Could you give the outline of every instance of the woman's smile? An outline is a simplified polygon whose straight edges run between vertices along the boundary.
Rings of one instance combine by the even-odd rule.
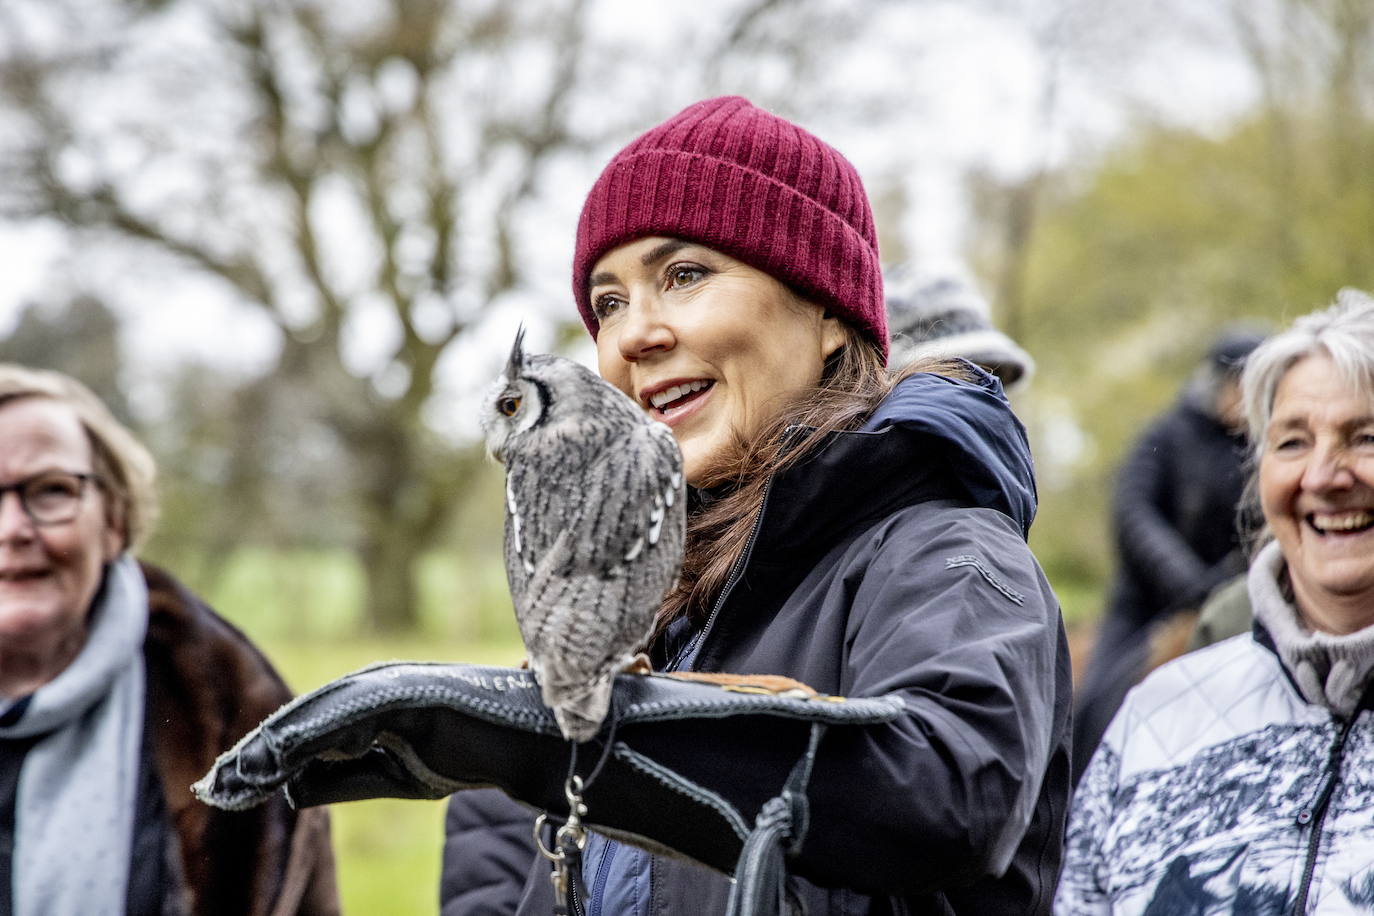
[[[1306,514],[1305,521],[1318,535],[1339,538],[1350,538],[1369,532],[1374,526],[1374,513],[1366,509],[1351,511],[1325,512],[1314,512]]]
[[[652,417],[674,428],[704,408],[711,397],[715,383],[707,378],[685,381],[675,381],[649,387],[640,399]]]

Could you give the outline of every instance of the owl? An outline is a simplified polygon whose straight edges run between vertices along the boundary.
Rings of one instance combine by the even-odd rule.
[[[649,638],[660,601],[675,582],[680,569],[685,529],[682,456],[668,426],[651,419],[630,398],[578,363],[551,355],[523,352],[523,327],[514,340],[508,363],[484,399],[481,419],[488,452],[506,467],[504,561],[517,619],[531,668],[564,736],[579,743],[595,735],[608,712],[614,675],[630,664]]]

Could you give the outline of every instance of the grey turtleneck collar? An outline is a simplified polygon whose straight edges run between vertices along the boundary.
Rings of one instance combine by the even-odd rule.
[[[1374,671],[1374,625],[1345,636],[1312,631],[1304,622],[1292,601],[1285,596],[1282,582],[1286,563],[1276,541],[1264,546],[1251,564],[1247,583],[1254,614],[1273,639],[1279,656],[1308,702],[1326,707],[1344,720],[1352,715]]]

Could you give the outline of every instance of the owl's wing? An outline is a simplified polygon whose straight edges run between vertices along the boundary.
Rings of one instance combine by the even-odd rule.
[[[604,450],[593,465],[589,475],[587,539],[575,552],[579,561],[607,578],[624,574],[630,568],[642,564],[646,554],[661,552],[666,547],[679,552],[683,489],[680,451],[668,426],[655,422],[636,424],[621,441]]]

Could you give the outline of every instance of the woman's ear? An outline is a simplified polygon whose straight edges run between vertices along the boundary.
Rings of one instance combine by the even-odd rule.
[[[823,360],[827,359],[845,345],[848,337],[845,326],[841,320],[834,316],[830,310],[826,308],[823,312],[821,320],[821,353]]]
[[[127,546],[127,526],[124,514],[111,506],[105,513],[105,526],[102,535],[102,550],[104,561],[108,563],[120,555]],[[111,500],[106,496],[107,502]]]

